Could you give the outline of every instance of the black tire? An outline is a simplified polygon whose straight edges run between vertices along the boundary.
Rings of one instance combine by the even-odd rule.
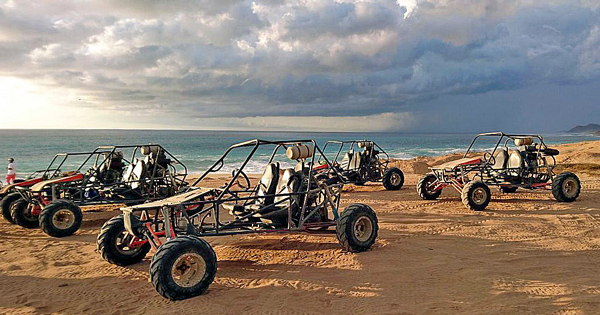
[[[197,296],[203,294],[214,280],[217,270],[217,260],[216,255],[211,246],[205,241],[195,236],[181,236],[167,242],[158,248],[158,250],[152,258],[150,265],[150,279],[156,290],[162,296],[171,300],[181,300]],[[173,265],[184,255],[189,255],[193,258],[202,259],[205,265],[204,273],[199,275],[198,279],[194,279],[195,283],[187,287],[178,284],[173,274]],[[187,267],[194,265],[188,263],[183,266]],[[195,272],[190,276],[194,278]]]
[[[471,181],[464,186],[461,195],[463,204],[468,208],[475,211],[481,211],[485,209],[491,200],[491,192],[489,188],[486,184],[481,181]]]
[[[132,249],[128,249],[123,243],[128,243],[130,239],[131,235],[122,235],[123,232],[126,232],[124,222],[123,216],[121,215],[111,218],[109,221],[105,222],[100,231],[97,238],[97,248],[103,259],[112,264],[120,266],[126,266],[138,263],[142,261],[150,250],[152,246],[148,242],[140,247]],[[125,240],[123,240],[123,236],[126,236]]]
[[[10,193],[5,196],[0,201],[0,205],[2,212],[2,217],[9,222],[13,224],[15,224],[14,219],[13,221],[11,212],[12,204],[23,197],[17,192],[12,192],[14,193]]]
[[[569,172],[565,172],[558,175],[554,178],[552,185],[552,191],[553,195],[557,201],[562,202],[571,202],[575,201],[578,197],[581,191],[581,184],[579,178],[573,173]]]
[[[441,189],[439,190],[432,191],[428,188],[433,182],[437,181],[437,177],[433,174],[427,174],[422,176],[418,182],[416,187],[418,195],[425,200],[435,200],[441,195],[442,191]]]
[[[83,216],[81,209],[71,201],[65,200],[56,200],[47,205],[41,212],[39,219],[41,229],[47,234],[54,237],[63,237],[72,235],[81,227]],[[68,221],[64,223],[64,226],[58,225],[54,223],[53,218],[60,219],[61,221],[66,220]]]
[[[27,201],[23,199],[19,199],[12,204],[11,209],[11,215],[14,222],[20,226],[26,228],[37,228],[39,225],[38,216],[31,215],[31,209],[33,205]]]
[[[336,236],[343,249],[350,252],[362,252],[368,250],[374,243],[378,234],[378,220],[376,214],[368,205],[362,204],[352,204],[345,208],[337,222],[336,231]],[[356,229],[361,228],[363,233],[367,233],[362,236],[357,236]]]
[[[400,190],[404,183],[404,175],[402,171],[398,168],[394,167],[393,168],[387,169],[384,173],[382,179],[382,183],[386,190]]]
[[[516,186],[500,186],[499,190],[500,190],[501,193],[508,194],[515,193],[518,189],[518,187]]]

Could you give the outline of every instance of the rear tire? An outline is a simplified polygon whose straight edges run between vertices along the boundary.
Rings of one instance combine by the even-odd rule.
[[[12,204],[11,211],[11,215],[14,222],[20,226],[26,228],[37,228],[39,225],[38,215],[32,215],[31,212],[33,205],[24,199],[20,199]]]
[[[374,211],[368,206],[364,204],[352,204],[344,209],[337,222],[336,231],[336,235],[343,249],[350,252],[362,252],[368,250],[374,243],[378,234],[378,220]]]
[[[2,217],[9,222],[13,224],[15,224],[15,222],[12,217],[11,210],[13,203],[20,199],[21,199],[21,195],[17,192],[7,194],[0,202],[0,206],[2,211]]]
[[[417,184],[417,192],[422,199],[427,200],[434,200],[438,198],[441,194],[443,190],[432,190],[428,187],[436,181],[437,181],[437,177],[433,174],[426,174],[420,178]]]
[[[63,237],[73,235],[80,227],[82,223],[83,215],[80,208],[72,202],[67,200],[58,200],[52,202],[43,209],[39,218],[41,229],[47,234],[54,237]]]
[[[508,194],[515,193],[518,189],[518,187],[516,186],[500,186],[499,190],[500,190],[501,193]]]
[[[132,236],[128,234],[125,228],[123,216],[119,215],[104,223],[97,238],[97,248],[103,259],[112,264],[120,266],[127,266],[141,262],[150,250],[152,248],[148,242],[137,248],[130,248],[126,245],[130,241]]]
[[[182,300],[200,295],[205,292],[214,280],[217,270],[217,260],[216,255],[211,246],[205,241],[195,236],[181,236],[167,242],[159,247],[150,264],[150,279],[157,292],[162,296],[171,300]]]
[[[471,181],[466,184],[463,188],[461,196],[463,204],[468,208],[475,211],[481,211],[485,209],[491,200],[491,192],[488,186],[484,183],[480,181]]]
[[[554,178],[552,185],[552,191],[553,195],[557,201],[562,202],[571,202],[575,201],[578,197],[581,191],[581,184],[579,178],[573,173],[569,172],[565,172],[560,174]]]
[[[404,175],[402,171],[398,168],[394,167],[393,168],[387,169],[384,173],[382,179],[383,186],[388,190],[400,190],[404,183]]]

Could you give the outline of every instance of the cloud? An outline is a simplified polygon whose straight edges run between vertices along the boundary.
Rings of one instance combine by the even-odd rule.
[[[124,115],[142,111],[161,113],[175,124],[180,119],[236,119],[236,125],[257,128],[279,125],[280,117],[302,117],[299,126],[322,126],[325,117],[338,117],[330,124],[342,128],[368,116],[379,122],[377,130],[409,130],[416,126],[405,121],[416,118],[421,105],[455,96],[480,95],[497,91],[513,91],[536,85],[570,86],[600,81],[600,10],[596,1],[554,0],[541,3],[522,0],[493,1],[447,0],[397,0],[331,1],[327,0],[131,1],[85,1],[61,0],[49,2],[4,0],[0,4],[0,75],[75,91],[86,104],[64,102],[70,106],[112,111]],[[375,128],[366,124],[363,131]]]

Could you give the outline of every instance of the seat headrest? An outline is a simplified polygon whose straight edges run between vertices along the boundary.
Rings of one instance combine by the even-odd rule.
[[[357,144],[359,148],[367,148],[371,146],[371,141],[359,141]]]
[[[287,148],[286,153],[287,157],[292,160],[304,159],[312,157],[314,153],[314,149],[312,145],[308,144],[300,144],[290,147]]]
[[[151,146],[142,146],[140,150],[141,153],[146,156],[152,154],[158,154],[159,150],[159,146],[155,145]]]
[[[528,137],[526,138],[515,138],[514,140],[514,144],[517,146],[521,146],[530,145],[533,143],[533,139]]]

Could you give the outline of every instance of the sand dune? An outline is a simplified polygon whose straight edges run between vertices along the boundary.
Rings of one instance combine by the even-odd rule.
[[[600,176],[600,141],[557,146],[562,154],[559,159],[581,175],[583,192],[578,201],[570,204],[556,202],[549,193],[520,191],[510,195],[496,194],[486,211],[478,213],[465,209],[454,191],[446,190],[438,201],[422,201],[415,192],[415,182],[428,165],[443,163],[455,156],[424,158],[395,162],[407,172],[407,184],[401,191],[389,192],[376,183],[360,187],[350,186],[344,196],[344,203],[364,202],[376,209],[380,222],[380,238],[373,249],[360,255],[341,252],[334,235],[287,234],[208,238],[216,251],[219,262],[217,278],[205,295],[180,302],[171,302],[159,297],[148,281],[148,258],[138,265],[125,268],[111,265],[101,259],[96,251],[95,236],[103,221],[117,214],[119,210],[87,211],[84,226],[77,235],[61,239],[50,238],[38,230],[28,230],[0,221],[0,314],[263,314],[600,314]]]

